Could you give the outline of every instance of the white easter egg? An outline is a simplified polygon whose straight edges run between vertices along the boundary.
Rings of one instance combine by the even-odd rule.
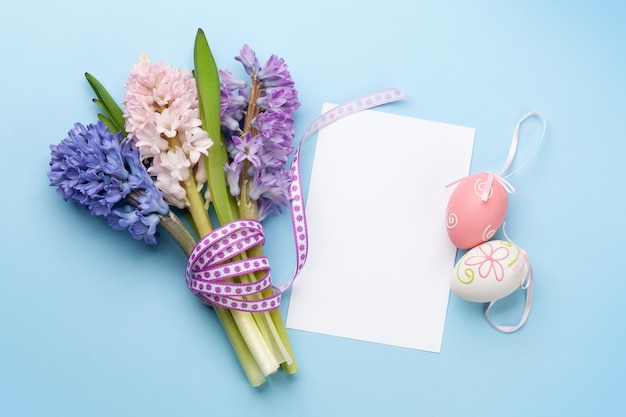
[[[468,301],[479,302],[491,302],[505,297],[521,286],[528,272],[528,260],[525,252],[511,242],[500,240],[491,240],[483,243],[469,250],[459,261],[455,267],[450,281],[451,291],[457,296]]]

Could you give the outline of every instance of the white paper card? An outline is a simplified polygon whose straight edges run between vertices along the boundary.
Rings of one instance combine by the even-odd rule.
[[[289,328],[366,341],[435,352],[440,352],[449,295],[449,277],[454,265],[456,250],[447,237],[445,222],[446,207],[451,191],[445,185],[469,174],[475,129],[385,113],[375,110],[366,110],[337,121],[321,130],[318,135],[306,207],[309,232],[309,256],[306,265],[293,285],[286,324]],[[324,103],[323,112],[335,106]]]

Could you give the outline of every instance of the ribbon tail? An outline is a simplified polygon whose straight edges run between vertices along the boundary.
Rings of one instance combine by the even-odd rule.
[[[482,192],[481,197],[481,201],[486,202],[489,198],[490,192],[491,192],[495,175],[493,172],[489,171],[485,186]]]
[[[409,96],[395,87],[389,87],[345,102],[324,113],[314,120],[305,131],[295,152],[291,165],[291,170],[293,178],[289,191],[289,195],[291,204],[290,211],[296,254],[296,264],[292,278],[286,282],[276,286],[281,292],[287,290],[292,284],[304,266],[308,255],[308,231],[306,219],[306,214],[300,169],[300,153],[304,142],[314,133],[338,120],[367,109],[408,98]]]
[[[520,329],[525,323],[530,313],[533,296],[533,274],[531,265],[527,263],[528,266],[525,287],[523,283],[522,287],[526,292],[526,300],[522,316],[518,324],[513,326],[507,325],[499,325],[494,323],[491,318],[490,313],[491,308],[495,305],[497,301],[490,302],[485,312],[486,319],[494,328],[504,333],[512,333]]]

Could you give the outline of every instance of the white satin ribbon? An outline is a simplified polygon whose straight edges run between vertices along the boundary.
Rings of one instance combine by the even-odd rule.
[[[491,194],[491,191],[494,179],[498,181],[504,188],[508,193],[514,193],[515,191],[514,187],[503,177],[491,171],[488,171],[488,176],[483,190],[481,196],[481,201],[486,202]]]
[[[546,121],[544,116],[540,112],[532,111],[523,116],[516,126],[514,130],[508,155],[504,166],[498,175],[506,179],[527,165],[534,157],[542,143],[545,136],[546,128]],[[528,119],[534,116],[538,117],[541,120],[543,125],[541,137],[535,149],[529,158],[520,166],[511,172],[505,175],[506,172],[510,167],[516,155],[519,141],[519,135],[521,124]]]
[[[485,315],[488,322],[496,329],[505,333],[511,333],[520,329],[526,322],[530,312],[532,304],[534,279],[533,278],[533,271],[526,252],[520,248],[522,254],[523,262],[518,263],[513,269],[513,272],[518,272],[522,267],[526,268],[526,272],[521,284],[520,288],[526,291],[526,299],[521,318],[517,325],[501,325],[495,324],[490,315],[491,308],[496,304],[497,300],[490,302],[485,311]],[[514,244],[507,234],[506,229],[506,223],[504,223],[502,229],[504,236],[507,240],[519,248],[520,247]]]
[[[498,181],[505,189],[509,193],[514,193],[515,189],[506,179],[527,165],[534,157],[542,143],[545,136],[546,126],[546,122],[545,118],[540,112],[532,111],[523,116],[514,128],[511,144],[505,164],[498,174],[491,171],[486,172],[489,174],[481,196],[481,201],[487,201],[489,198],[494,179]],[[522,123],[534,115],[541,120],[543,125],[541,137],[535,149],[529,158],[521,165],[510,173],[506,173],[509,169],[516,155],[519,142],[519,134]],[[463,179],[460,179],[446,185],[446,189],[458,183]]]
[[[485,311],[485,315],[488,322],[496,329],[505,333],[511,333],[520,329],[526,322],[530,312],[533,298],[533,272],[530,263],[526,260],[525,264],[524,264],[527,269],[526,275],[522,283],[521,288],[526,291],[526,299],[524,308],[521,319],[517,325],[497,325],[491,318],[490,312],[492,307],[496,304],[497,301],[493,301],[489,303]]]

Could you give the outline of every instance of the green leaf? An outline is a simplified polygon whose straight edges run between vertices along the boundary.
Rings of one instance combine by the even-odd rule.
[[[98,98],[93,100],[93,101],[102,108],[105,114],[113,127],[114,133],[123,132],[123,136],[127,136],[124,128],[125,122],[122,110],[116,102],[100,82],[95,77],[88,73],[84,73],[86,78]],[[110,125],[107,126],[111,129]]]
[[[110,119],[105,115],[101,113],[98,113],[97,116],[100,121],[109,129],[109,131],[115,134],[119,132],[120,130],[116,127],[114,123],[112,123]]]
[[[92,101],[96,104],[106,113],[107,117],[109,117],[109,113],[107,108],[105,104],[101,101],[96,98],[95,97]]]
[[[106,114],[100,113],[97,114],[98,119],[106,125],[110,132],[115,134],[123,130],[117,124],[112,121],[108,115],[108,113],[102,102],[96,99],[93,99],[93,102],[99,106]]]
[[[224,166],[228,160],[228,156],[221,132],[220,107],[220,84],[219,75],[216,64],[203,31],[198,29],[194,46],[194,72],[197,86],[200,112],[203,128],[208,134],[214,143],[209,150],[207,161],[207,179],[213,203],[218,219],[222,225],[238,218],[238,211],[236,202],[228,190]]]

